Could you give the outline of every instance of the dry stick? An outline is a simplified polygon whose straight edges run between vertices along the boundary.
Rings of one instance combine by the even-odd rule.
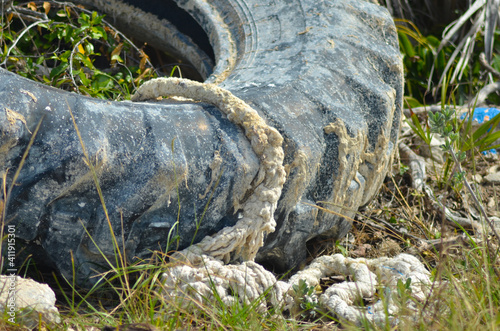
[[[466,244],[473,247],[478,244],[482,244],[483,240],[480,238],[476,238],[463,233],[459,235],[447,238],[440,239],[436,239],[423,241],[424,244],[425,245],[416,249],[420,252],[430,250],[432,246],[437,249],[442,249],[443,247],[450,246],[454,244]]]
[[[500,72],[499,72],[495,69],[486,61],[486,57],[484,52],[482,52],[479,57],[479,61],[481,65],[495,77],[500,79]]]
[[[410,168],[410,173],[412,180],[412,187],[417,190],[421,192],[426,179],[426,172],[425,159],[417,154],[413,151],[404,143],[400,141],[399,145],[399,151],[401,159],[408,161],[408,165]]]
[[[367,225],[383,230],[389,230],[394,233],[398,235],[402,238],[409,239],[413,239],[417,241],[418,242],[424,242],[424,243],[428,241],[408,233],[403,232],[399,230],[386,221],[385,220],[374,217],[370,217],[362,215],[365,217],[370,221],[367,221]],[[380,226],[372,221],[380,222],[385,226]]]
[[[439,251],[445,248],[454,244],[458,244],[469,243],[468,237],[464,234],[459,235],[447,238],[442,238],[422,241],[422,245],[416,248],[419,253],[426,251],[430,251],[432,249]]]
[[[6,0],[2,0],[0,6],[0,14],[3,16],[9,9],[10,11],[10,7],[12,7],[12,3],[13,1]]]
[[[438,263],[436,269],[436,275],[429,291],[425,302],[421,310],[419,319],[422,319],[423,314],[430,302],[431,296],[438,281],[438,279],[441,279],[441,275],[443,267],[443,263],[442,263],[444,256],[444,249],[436,251],[439,252],[439,258]],[[444,233],[443,229],[443,225],[445,217],[444,209],[445,207],[443,206],[442,220],[441,225],[441,233]],[[438,239],[441,243],[441,247],[444,247],[444,239],[442,236]],[[424,184],[424,189],[428,189],[432,194],[432,190],[428,186]],[[436,317],[437,312],[435,309],[433,319]],[[441,291],[441,287],[439,287],[439,295]],[[439,203],[435,198],[435,202],[439,204]]]
[[[409,160],[409,164],[412,180],[412,186],[419,191],[423,191],[431,200],[435,209],[439,211],[450,224],[458,228],[465,228],[470,227],[477,231],[482,228],[480,224],[467,218],[456,216],[446,207],[436,199],[431,188],[425,184],[426,175],[425,170],[425,162],[424,158],[418,155],[410,149],[407,145],[400,141],[399,146],[399,151],[402,158]],[[394,227],[391,231],[397,231]],[[406,235],[399,232],[397,233],[406,236]],[[426,243],[430,241],[422,241]],[[384,223],[383,221],[379,220],[380,222]],[[386,224],[390,227],[390,225]]]
[[[463,217],[454,216],[449,209],[440,203],[435,197],[430,187],[424,184],[426,176],[425,171],[425,162],[423,158],[412,151],[407,145],[400,141],[399,146],[399,151],[402,158],[409,160],[409,164],[412,181],[412,186],[419,191],[424,191],[434,204],[437,204],[436,209],[440,211],[451,224],[457,227],[457,223],[461,227],[470,227],[476,230],[482,229],[481,228],[480,224]]]
[[[12,6],[12,8],[7,10],[7,13],[11,13],[16,17],[30,21],[39,21],[40,19],[44,20],[48,20],[47,14],[43,13],[36,12],[30,9],[23,8],[19,6]]]
[[[90,36],[87,36],[82,39],[76,44],[75,45],[71,53],[69,66],[70,70],[70,76],[73,83],[78,93],[80,93],[79,87],[78,86],[74,78],[73,71],[73,58],[77,48],[78,48],[78,46],[82,44],[86,39],[90,38]]]
[[[484,104],[489,94],[499,91],[500,91],[500,82],[494,82],[496,83],[491,83],[485,86],[478,92],[477,97],[477,101],[474,99],[470,100],[468,104],[470,108],[473,104],[480,105]],[[466,109],[468,108],[466,107],[462,107]]]
[[[471,228],[479,232],[482,228],[478,222],[472,221],[467,218],[456,216],[434,196],[432,189],[428,185],[424,184],[423,186],[425,194],[430,198],[433,207],[442,214],[445,219],[449,221],[450,224],[457,228]]]
[[[471,107],[475,105],[479,106],[484,104],[489,94],[500,91],[500,82],[494,82],[496,83],[491,83],[485,86],[478,92],[477,97],[472,99],[468,102],[466,106],[457,107],[457,111],[459,112],[468,110]],[[403,110],[404,114],[407,118],[411,117],[412,113],[417,115],[424,114],[431,112],[433,113],[441,111],[442,109],[441,105],[432,105],[428,106],[418,107],[406,109]]]
[[[479,201],[477,197],[470,184],[466,178],[464,178],[464,183],[466,187],[473,199],[477,207],[491,229],[498,241],[500,241],[500,238],[495,228],[493,222],[489,218],[486,213],[482,205]],[[457,165],[459,172],[463,172],[461,165],[456,156],[453,150],[450,150],[450,153],[452,156],[456,165]],[[490,241],[486,234],[485,239],[489,250],[487,251],[491,252],[490,249],[494,252],[493,246]],[[497,250],[493,257],[492,265],[494,265],[497,256],[499,251]],[[495,274],[496,272],[497,277],[500,277],[500,272],[494,267]]]
[[[482,215],[487,222],[493,232],[497,238],[497,240],[500,240],[500,237],[497,232],[492,222],[487,215],[482,205],[479,201],[475,193],[470,185],[470,184],[466,178],[464,178],[464,183],[466,187],[473,199],[477,207],[480,211]],[[451,154],[457,166],[460,173],[464,171],[463,170],[460,163],[457,158],[456,153],[455,155],[454,151],[450,150],[450,154]]]
[[[420,107],[410,108],[406,108],[403,110],[404,114],[409,119],[412,115],[412,113],[418,115],[422,114],[426,114],[430,112],[435,113],[441,111],[442,109],[441,105],[437,105],[432,105]]]
[[[13,48],[15,48],[17,44],[24,35],[25,34],[33,27],[34,27],[40,24],[47,23],[50,21],[48,20],[43,20],[35,22],[34,22],[24,29],[18,37],[7,51],[5,56],[5,60],[0,64],[1,66],[5,66],[11,52]]]

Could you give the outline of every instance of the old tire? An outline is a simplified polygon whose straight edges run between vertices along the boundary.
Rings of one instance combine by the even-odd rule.
[[[10,183],[36,126],[43,116],[40,129],[9,198],[6,220],[15,225],[17,237],[41,263],[54,267],[67,276],[72,276],[71,251],[74,256],[80,283],[98,270],[107,268],[100,251],[110,258],[114,253],[108,222],[87,165],[82,160],[82,148],[69,112],[71,108],[86,150],[96,165],[103,197],[118,244],[126,249],[128,258],[149,256],[153,250],[166,248],[168,238],[180,237],[171,247],[181,249],[238,221],[238,204],[250,194],[259,162],[240,128],[234,125],[214,107],[208,104],[187,102],[153,103],[107,102],[61,91],[32,82],[0,69],[1,165]],[[179,42],[190,50],[183,54],[211,82],[215,82],[251,105],[284,137],[286,180],[276,213],[277,231],[268,235],[256,260],[285,272],[305,259],[307,241],[319,236],[337,239],[349,232],[352,223],[347,218],[376,194],[392,161],[399,130],[403,90],[402,67],[395,26],[386,9],[368,1],[352,0],[319,1],[315,0],[297,0],[264,5],[260,0],[215,0],[208,4],[201,0],[177,0],[178,6],[190,14],[206,32],[214,53],[215,67],[211,67],[211,53],[178,31],[173,32],[177,45],[163,45],[162,36],[156,36],[160,48],[179,47]],[[86,0],[80,2],[94,5],[123,25],[145,24],[137,18],[124,15],[131,12],[127,4],[142,2]],[[171,1],[150,1],[142,9],[156,13],[158,6],[171,6]],[[323,212],[314,207],[317,201],[325,201],[333,213]],[[137,14],[155,20],[140,10],[132,10]],[[178,219],[179,227],[172,230]]]

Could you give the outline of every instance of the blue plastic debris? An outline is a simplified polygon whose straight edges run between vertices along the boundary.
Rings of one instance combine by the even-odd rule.
[[[367,309],[367,313],[370,314],[374,314],[372,307],[373,306],[367,306],[366,309]]]
[[[473,113],[472,120],[478,124],[481,124],[493,118],[499,114],[500,114],[500,109],[494,108],[483,108],[479,107],[481,108],[475,108]],[[489,151],[485,151],[481,152],[485,155],[489,153],[493,154],[497,154],[499,152],[495,149],[491,149]],[[465,119],[468,115],[468,113],[465,113],[460,116],[461,120]]]

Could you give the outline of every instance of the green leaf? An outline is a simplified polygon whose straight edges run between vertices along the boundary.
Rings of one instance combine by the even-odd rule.
[[[50,74],[50,78],[53,79],[53,78],[58,76],[64,72],[68,67],[69,66],[67,62],[64,62],[62,63],[53,69],[51,70]]]
[[[107,75],[103,74],[99,74],[95,75],[93,80],[91,84],[92,88],[96,89],[97,90],[106,90],[110,89],[114,87],[114,83],[111,77]]]
[[[59,87],[64,84],[72,84],[72,83],[71,79],[67,78],[67,79],[58,78],[54,81],[56,82],[53,84],[55,87]]]
[[[92,43],[86,42],[85,41],[84,48],[87,55],[91,55],[94,54],[94,45]]]
[[[111,56],[111,60],[114,61],[121,63],[123,63],[123,59],[121,58],[119,54],[115,54]]]
[[[86,74],[81,70],[78,70],[77,74],[78,74],[83,85],[88,86],[91,84],[91,80],[87,78]]]
[[[415,51],[412,44],[407,36],[407,34],[400,31],[398,31],[398,35],[400,43],[400,47],[404,55],[409,56],[407,57],[413,58],[415,55]]]
[[[439,39],[432,35],[430,35],[426,37],[427,44],[433,48],[438,48],[441,42]]]
[[[442,50],[438,53],[436,61],[436,69],[438,72],[442,72],[445,70],[447,63],[446,64],[445,54],[443,50]]]
[[[48,22],[50,23],[40,23],[37,25],[48,30],[50,30],[50,25],[53,21]]]
[[[498,148],[499,145],[490,146],[493,144],[493,143],[499,139],[500,139],[500,130],[489,135],[483,139],[478,142],[476,146],[478,146],[481,152],[482,151],[488,150],[494,148]]]
[[[485,148],[479,151],[482,151],[480,152],[487,150],[494,149],[498,149],[500,148],[500,144],[496,144],[498,145],[491,145],[486,148]]]
[[[432,137],[430,133],[426,133],[426,132],[423,128],[416,114],[411,115],[411,122],[407,120],[407,122],[412,129],[426,144],[430,145],[430,142]],[[433,113],[429,113],[429,119],[432,114]]]
[[[484,135],[493,128],[497,127],[500,122],[500,114],[499,114],[494,117],[488,121],[483,123],[474,133],[473,136],[473,140],[476,141],[481,137]]]
[[[76,42],[77,41],[82,38],[79,37],[84,37],[87,35],[87,31],[89,28],[89,26],[85,26],[83,25],[79,28],[74,30],[72,34],[72,35]]]
[[[74,58],[83,63],[84,66],[92,70],[95,70],[95,67],[89,58],[80,53],[76,53],[74,57]]]
[[[102,39],[107,40],[107,34],[104,28],[99,26],[95,26],[91,28],[92,33],[91,34],[93,39],[94,39],[98,40],[102,38]]]
[[[92,11],[92,17],[91,21],[90,21],[92,25],[100,25],[104,17],[104,15],[98,15],[98,13],[94,11],[93,13]]]
[[[71,57],[71,51],[69,50],[67,50],[58,57],[56,56],[54,57],[50,57],[56,59],[57,59],[63,62],[68,62],[69,60],[70,55]]]
[[[90,96],[95,96],[96,93],[95,93],[90,89],[84,86],[79,86],[79,88],[80,92],[84,92],[86,94]]]
[[[78,17],[78,21],[82,26],[85,25],[90,25],[90,17],[85,13],[83,11],[80,15],[79,19]]]
[[[407,107],[411,109],[411,108],[422,107],[423,105],[415,98],[409,96],[405,96],[404,98],[404,102]]]

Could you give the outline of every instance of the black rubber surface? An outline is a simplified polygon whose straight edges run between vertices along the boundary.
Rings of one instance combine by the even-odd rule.
[[[214,107],[206,104],[185,102],[159,103],[138,103],[102,101],[42,86],[0,69],[0,165],[10,181],[38,121],[44,117],[38,134],[22,169],[7,206],[7,221],[16,224],[18,240],[38,253],[40,262],[54,266],[67,276],[71,276],[70,250],[74,253],[80,283],[105,263],[83,226],[101,250],[110,257],[114,254],[108,223],[87,166],[82,160],[82,149],[68,110],[73,112],[87,152],[96,163],[104,199],[115,234],[121,245],[125,245],[128,258],[149,256],[152,249],[165,250],[169,236],[180,235],[178,249],[190,246],[196,231],[196,222],[200,223],[194,242],[238,221],[238,214],[233,207],[234,197],[242,198],[249,192],[258,167],[258,161],[241,129],[231,123]],[[402,68],[394,23],[384,8],[366,1],[354,0],[319,1],[313,0],[269,1],[247,0],[186,1],[177,3],[194,17],[206,32],[214,51],[216,63],[209,81],[225,76],[220,85],[250,104],[284,135],[285,163],[289,175],[275,217],[278,224],[276,231],[268,236],[257,260],[279,271],[285,271],[298,265],[306,256],[306,242],[318,236],[336,239],[349,232],[351,222],[337,215],[320,211],[309,205],[319,201],[332,202],[329,208],[350,218],[359,206],[368,202],[378,190],[392,159],[399,130],[403,88]],[[228,41],[209,28],[216,23],[234,39],[234,67],[224,56]],[[206,6],[219,13],[224,22],[204,15]],[[214,159],[218,154],[222,159],[221,168],[214,167]],[[170,231],[178,219],[179,229]]]

